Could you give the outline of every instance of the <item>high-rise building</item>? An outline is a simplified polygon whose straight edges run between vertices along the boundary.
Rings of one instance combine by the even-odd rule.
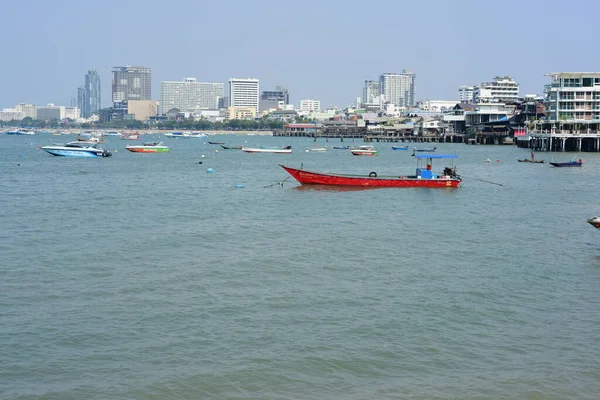
[[[411,107],[415,105],[416,82],[416,74],[409,70],[403,70],[402,73],[385,73],[381,75],[379,81],[380,93],[383,95],[386,102],[401,107]]]
[[[515,101],[519,99],[519,84],[511,78],[507,76],[502,77],[496,76],[492,82],[484,82],[474,87],[473,96],[473,103],[479,103],[500,102]]]
[[[474,86],[460,86],[458,90],[459,92],[459,101],[462,103],[473,103]]]
[[[77,105],[83,118],[88,118],[93,114],[98,112],[101,107],[101,86],[99,74],[96,70],[89,70],[85,77],[85,85],[78,88]]]
[[[320,111],[320,101],[316,100],[313,100],[308,99],[304,100],[300,100],[298,103],[298,108],[297,106],[298,111],[312,112],[316,112]]]
[[[224,83],[211,83],[197,82],[195,78],[188,78],[184,81],[161,81],[161,90],[159,106],[159,113],[164,115],[171,109],[176,108],[183,112],[186,111],[202,109],[215,110],[219,109],[219,101],[224,95]]]
[[[289,90],[280,86],[276,86],[275,90],[262,91],[260,98],[259,105],[259,110],[262,112],[271,109],[283,109],[287,105],[289,105]]]
[[[363,104],[373,104],[380,95],[381,94],[380,89],[380,85],[379,81],[370,80],[366,80],[363,89],[363,94],[362,98]]]
[[[229,106],[242,108],[251,107],[255,109],[258,114],[259,110],[259,80],[251,78],[247,79],[231,78],[229,80]]]
[[[33,119],[37,119],[37,108],[36,106],[32,104],[21,103],[17,105],[16,105],[15,109],[24,113],[24,118],[29,117]]]
[[[127,100],[151,100],[151,68],[141,67],[126,66],[124,67],[114,67],[112,73],[112,97],[113,107],[119,109],[127,109]]]

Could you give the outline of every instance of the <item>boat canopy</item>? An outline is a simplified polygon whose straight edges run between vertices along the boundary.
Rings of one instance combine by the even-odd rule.
[[[454,158],[458,158],[458,156],[453,154],[415,154],[416,159],[439,159]]]

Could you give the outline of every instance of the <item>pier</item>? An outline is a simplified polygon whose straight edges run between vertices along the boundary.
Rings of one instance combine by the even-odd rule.
[[[600,133],[571,133],[565,130],[564,132],[542,133],[531,133],[526,136],[517,138],[517,146],[523,148],[528,148],[539,151],[560,152],[600,152]]]

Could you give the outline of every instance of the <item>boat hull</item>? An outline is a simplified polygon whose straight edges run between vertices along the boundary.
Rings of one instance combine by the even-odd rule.
[[[395,150],[408,150],[408,146],[402,147],[400,147],[392,146],[392,149]]]
[[[378,153],[377,151],[373,151],[355,150],[351,150],[352,155],[359,156],[374,156],[378,155]]]
[[[549,164],[555,167],[581,167],[583,163],[577,162],[557,163],[554,162],[549,162]]]
[[[546,161],[542,160],[538,160],[522,159],[518,159],[518,162],[531,163],[535,163],[542,164]]]
[[[88,158],[96,158],[107,157],[111,155],[111,152],[95,151],[77,150],[73,150],[50,148],[46,148],[42,147],[42,151],[43,150],[52,155],[57,156],[69,157]]]
[[[283,154],[287,154],[292,153],[292,149],[283,148],[279,149],[259,148],[252,148],[242,147],[242,151],[249,153],[268,153]]]
[[[446,177],[441,178],[425,179],[417,178],[416,176],[390,177],[364,176],[352,175],[330,174],[314,172],[292,168],[280,165],[284,169],[295,179],[302,185],[322,185],[345,186],[353,186],[379,188],[410,188],[414,187],[427,188],[456,188],[462,185],[462,180],[458,178]]]
[[[138,153],[154,153],[171,152],[170,148],[163,147],[159,148],[155,148],[140,146],[139,147],[135,146],[126,146],[126,149],[131,152]]]

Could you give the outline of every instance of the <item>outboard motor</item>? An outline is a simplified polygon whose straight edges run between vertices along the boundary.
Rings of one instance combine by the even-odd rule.
[[[105,149],[104,149],[102,153],[102,157],[109,157],[113,154],[111,152]]]
[[[456,167],[445,167],[443,173],[443,174],[452,177],[450,178],[460,179],[459,175],[457,174]]]

